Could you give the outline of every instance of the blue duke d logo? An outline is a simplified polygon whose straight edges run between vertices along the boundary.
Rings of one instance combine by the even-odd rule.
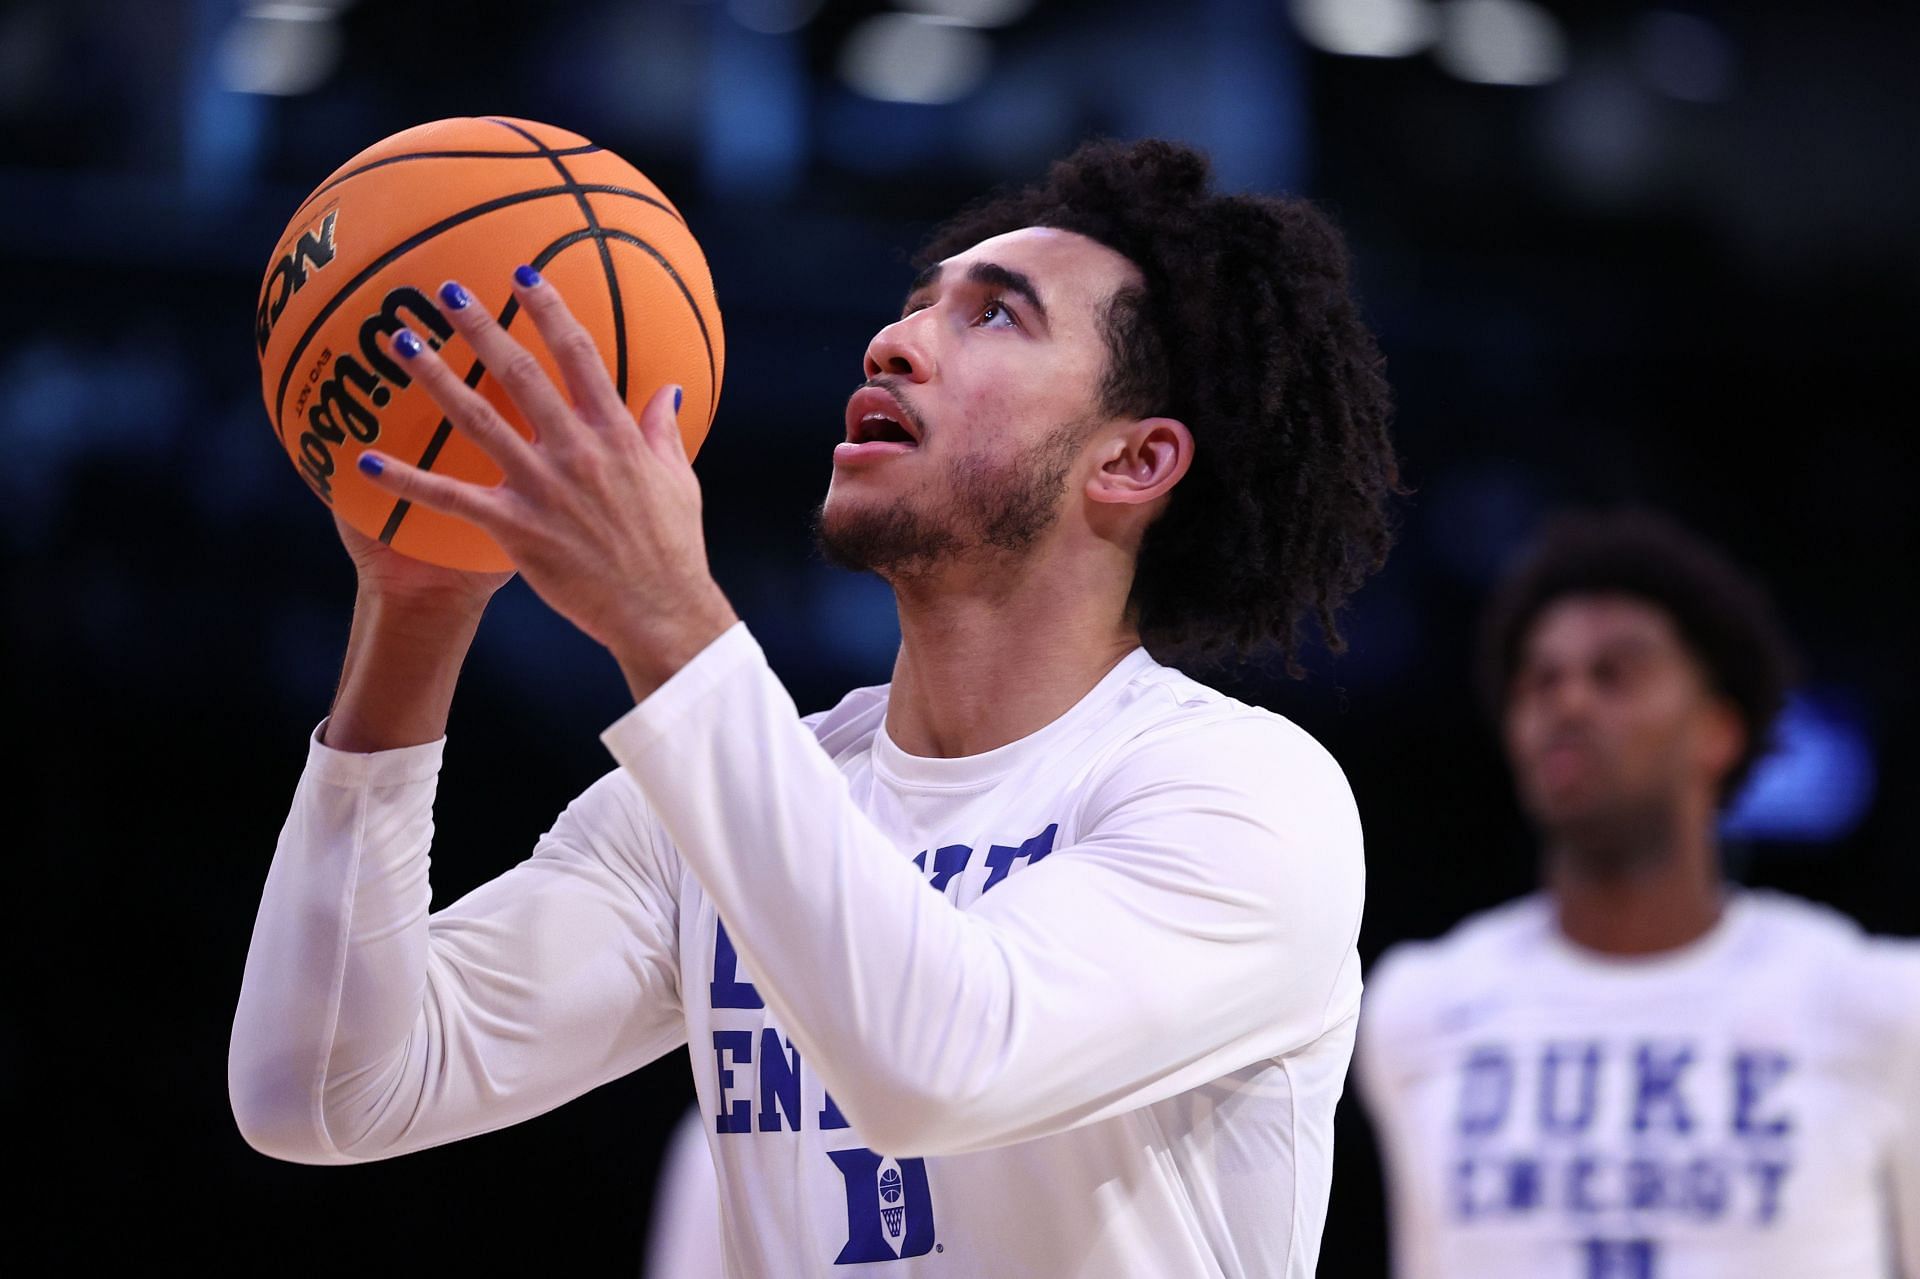
[[[934,1221],[924,1159],[912,1158],[897,1160],[863,1147],[827,1152],[844,1180],[848,1218],[848,1239],[833,1263],[839,1265],[890,1260],[925,1255],[934,1248]]]

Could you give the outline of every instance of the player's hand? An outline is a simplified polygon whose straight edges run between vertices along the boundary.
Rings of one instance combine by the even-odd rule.
[[[476,614],[483,610],[490,598],[515,575],[511,572],[480,572],[451,569],[416,560],[355,529],[336,513],[334,519],[338,534],[355,566],[361,597],[385,603]]]
[[[515,293],[561,369],[566,394],[548,378],[535,358],[456,282],[442,286],[439,305],[532,426],[534,439],[525,438],[410,330],[395,332],[390,345],[453,423],[500,466],[504,479],[491,487],[433,474],[371,449],[361,456],[361,468],[393,495],[469,521],[487,531],[509,555],[531,587],[557,611],[615,655],[637,698],[643,698],[738,619],[709,572],[701,523],[701,495],[677,426],[679,387],[661,387],[635,419],[617,392],[591,336],[576,321],[554,288],[525,267],[515,277]]]

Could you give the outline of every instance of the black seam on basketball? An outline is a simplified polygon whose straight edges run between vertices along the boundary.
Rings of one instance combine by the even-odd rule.
[[[421,470],[430,470],[451,430],[450,419],[442,417],[426,450],[416,464]],[[383,543],[390,545],[411,505],[407,499],[399,499],[377,539]],[[469,389],[475,388],[485,373],[485,364],[476,358],[464,380]],[[510,299],[497,322],[503,330],[511,324],[514,299]]]
[[[452,428],[450,419],[442,417],[416,465],[420,470],[430,470],[451,434]],[[399,499],[380,533],[379,541],[390,545],[411,505],[408,500]],[[572,232],[544,248],[532,263],[536,269],[542,268],[562,249],[584,237],[586,232]],[[509,296],[495,321],[503,331],[508,329],[517,315],[519,304],[517,297]],[[476,388],[485,372],[484,363],[477,358],[464,379],[469,388]]]
[[[628,391],[628,367],[624,313],[617,274],[603,229],[593,208],[564,164],[553,151],[527,130],[507,120],[489,118],[489,122],[508,128],[541,148],[563,179],[575,193],[576,202],[587,221],[587,229],[593,236],[608,290],[616,346],[615,377],[617,395],[624,404]]]
[[[576,149],[566,148],[556,149],[543,142],[535,135],[511,120],[495,117],[482,117],[487,122],[507,128],[535,145],[539,150],[528,153],[512,153],[551,159],[556,156],[565,156],[579,153]],[[685,220],[676,209],[669,204],[656,202],[668,214],[685,226]],[[564,167],[555,163],[569,182],[574,181]],[[590,184],[582,188],[589,191],[594,189]]]
[[[709,399],[717,405],[712,347],[697,302],[667,260],[649,244],[626,232],[615,230],[601,233],[604,237],[635,245],[655,258],[679,287],[695,317],[706,345],[709,367]],[[590,230],[583,229],[566,234],[549,245],[529,263],[537,270],[543,270],[560,251],[593,236]],[[429,470],[450,436],[452,427],[449,419],[442,417],[417,466],[423,470]],[[403,499],[397,501],[378,540],[390,544],[411,505]],[[497,321],[504,330],[517,313],[518,297],[509,297]],[[476,387],[485,367],[477,361],[465,379],[470,387]],[[709,429],[713,421],[710,413]]]
[[[493,199],[454,214],[414,234],[371,262],[337,291],[319,311],[287,357],[274,405],[274,418],[277,434],[283,445],[285,435],[284,402],[295,368],[327,319],[371,277],[414,248],[454,227],[502,208],[539,199],[571,194],[569,188],[560,186],[540,188]],[[578,184],[581,190],[635,199],[671,213],[658,199],[630,189],[602,184]]]
[[[605,237],[636,246],[654,258],[678,287],[689,306],[700,329],[708,365],[710,394],[710,400],[717,406],[717,375],[711,338],[698,302],[669,260],[649,243],[625,231],[606,231]]]
[[[352,178],[371,170],[405,161],[436,159],[489,158],[506,159],[535,159],[546,158],[539,152],[513,152],[478,150],[450,150],[444,151],[409,153],[375,160],[330,180],[314,190],[295,212],[291,220],[297,221],[320,196]],[[565,155],[587,154],[602,151],[602,147],[596,144],[586,144],[556,152]]]

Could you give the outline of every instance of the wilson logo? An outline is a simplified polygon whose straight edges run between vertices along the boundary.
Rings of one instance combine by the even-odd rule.
[[[349,437],[364,446],[380,438],[379,411],[389,404],[395,391],[410,386],[410,375],[387,352],[380,342],[408,324],[402,317],[403,310],[412,316],[412,326],[436,349],[454,333],[451,325],[423,293],[408,285],[387,292],[379,311],[365,319],[358,330],[358,350],[335,357],[323,350],[290,414],[297,419],[304,410],[307,427],[300,436],[295,462],[304,478],[324,501],[332,502],[331,479],[337,467],[332,451]]]

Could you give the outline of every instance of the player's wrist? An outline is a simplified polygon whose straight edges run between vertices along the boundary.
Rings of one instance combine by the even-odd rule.
[[[645,700],[740,620],[716,585],[696,606],[678,611],[671,617],[654,617],[625,631],[609,646],[637,703]]]
[[[493,592],[480,593],[457,587],[413,588],[384,587],[363,582],[356,593],[355,616],[380,632],[423,641],[473,637]]]

